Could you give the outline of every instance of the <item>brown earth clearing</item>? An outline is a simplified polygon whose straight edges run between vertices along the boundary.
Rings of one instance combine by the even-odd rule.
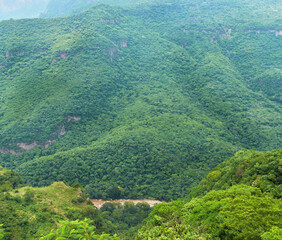
[[[112,200],[106,201],[108,200],[95,199],[91,199],[92,203],[99,209],[103,206],[103,204],[108,202],[113,203],[121,203],[122,205],[126,202],[133,202],[135,204],[142,202],[145,202],[149,204],[152,208],[154,205],[162,203],[162,201],[156,200],[141,199],[141,200],[126,199]]]

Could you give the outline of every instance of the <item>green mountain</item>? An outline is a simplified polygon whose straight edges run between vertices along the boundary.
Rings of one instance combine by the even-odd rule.
[[[122,205],[118,203],[105,203],[100,210],[96,209],[87,198],[84,190],[80,188],[78,182],[71,187],[62,182],[57,182],[47,187],[22,187],[22,180],[16,172],[0,168],[0,239],[32,239],[55,239],[63,236],[73,240],[79,234],[85,235],[86,239],[95,239],[91,234],[96,236],[96,239],[113,239],[109,236],[105,236],[104,232],[113,235],[118,232],[119,239],[235,239],[246,239],[279,240],[282,235],[282,225],[280,220],[282,216],[281,193],[281,169],[282,149],[268,152],[262,152],[247,150],[237,152],[234,156],[217,167],[204,178],[198,186],[194,188],[186,198],[168,203],[163,203],[156,206],[151,210],[149,205],[145,203],[134,204],[129,202]],[[141,227],[139,223],[150,214]]]
[[[242,150],[236,153],[235,156],[226,161],[225,161],[218,166],[204,178],[198,186],[191,190],[189,197],[203,195],[212,190],[222,190],[227,189],[234,185],[243,184],[259,188],[262,192],[271,194],[274,198],[281,198],[282,188],[281,161],[282,153],[281,149],[279,150],[274,150],[270,152],[263,152]]]
[[[7,191],[21,186],[22,184],[23,186],[23,181],[22,179],[17,172],[3,168],[0,165],[0,192]]]
[[[27,183],[37,186],[49,185],[54,181],[80,182],[94,198],[110,198],[113,189],[123,189],[117,196],[134,198],[149,197],[167,200],[185,196],[203,177],[210,170],[241,148],[267,150],[281,147],[281,37],[280,14],[281,6],[278,1],[186,1],[177,0],[173,1],[159,1],[124,7],[103,5],[97,5],[79,14],[63,18],[54,18],[4,21],[0,23],[0,164],[18,171]]]
[[[92,6],[96,5],[103,4],[114,6],[118,6],[127,7],[137,6],[141,4],[147,4],[151,5],[152,4],[161,2],[162,3],[163,3],[167,1],[153,0],[149,0],[151,1],[145,0],[49,0],[46,8],[43,13],[41,13],[40,17],[45,18],[62,16],[66,16],[78,13],[91,7]],[[172,1],[168,1],[166,2],[171,2]]]
[[[61,0],[50,0],[43,13],[41,13],[40,17],[46,18],[51,17],[65,16],[81,12],[81,11],[86,9],[94,5],[99,4],[116,4],[118,5],[123,4],[129,2],[128,0],[115,0],[117,1],[111,0]]]
[[[260,240],[280,239],[282,235],[282,225],[280,220],[282,216],[282,210],[281,195],[276,194],[281,192],[281,169],[282,149],[269,152],[245,151],[240,151],[232,158],[218,166],[215,171],[209,173],[199,186],[195,188],[194,193],[185,199],[175,201],[167,204],[163,203],[155,207],[153,211],[138,234],[137,239],[228,239],[262,239]],[[199,191],[196,195],[195,191]]]

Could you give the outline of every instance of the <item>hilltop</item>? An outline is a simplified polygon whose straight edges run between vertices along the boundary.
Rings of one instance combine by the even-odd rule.
[[[66,221],[70,223],[73,221],[83,221],[85,218],[90,219],[95,227],[95,232],[100,235],[104,232],[111,234],[117,233],[126,240],[126,232],[138,227],[144,218],[146,218],[152,209],[149,204],[140,201],[140,203],[126,202],[122,205],[119,203],[104,203],[99,210],[94,206],[81,187],[77,183],[69,186],[62,182],[55,182],[48,186],[39,188],[22,185],[22,180],[16,172],[4,168],[0,168],[0,240],[3,228],[4,239],[38,239],[50,233],[52,229],[55,229],[61,226],[62,221]]]

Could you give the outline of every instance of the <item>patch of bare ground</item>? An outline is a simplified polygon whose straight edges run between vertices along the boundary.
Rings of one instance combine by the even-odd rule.
[[[51,186],[58,187],[65,189],[67,188],[67,185],[63,182],[55,182],[51,184],[53,185]]]
[[[62,125],[57,127],[59,128],[50,135],[54,138],[52,140],[50,139],[46,140],[44,144],[40,144],[36,141],[30,144],[22,142],[16,143],[10,143],[11,146],[16,145],[20,148],[18,151],[16,151],[12,149],[0,148],[0,154],[10,153],[11,154],[15,155],[20,153],[23,151],[28,151],[36,147],[45,148],[45,149],[49,147],[52,143],[56,142],[60,137],[65,135],[67,132],[65,128],[65,125]],[[68,116],[67,118],[67,122],[70,124],[74,121],[80,121],[82,117],[78,116]]]
[[[154,205],[162,203],[163,201],[156,200],[142,199],[136,200],[130,199],[126,199],[110,200],[93,199],[91,199],[91,201],[99,210],[103,205],[103,204],[108,202],[111,203],[121,203],[122,205],[126,202],[132,202],[136,205],[138,203],[145,202],[149,204],[152,208]]]
[[[11,149],[9,149],[1,148],[0,151],[1,154],[7,154],[5,153],[13,154],[13,155],[17,154],[17,152]]]

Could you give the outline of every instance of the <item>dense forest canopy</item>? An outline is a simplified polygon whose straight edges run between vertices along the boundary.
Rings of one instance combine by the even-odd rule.
[[[281,112],[282,95],[281,72],[282,4],[277,0],[96,0],[5,0],[0,2],[0,164],[0,203],[0,239],[117,239],[129,240],[136,239],[204,239],[282,240],[282,214],[281,195],[282,191]],[[121,199],[162,199],[162,204],[152,207],[146,202],[135,203]],[[94,202],[104,202],[101,208],[95,207]]]
[[[146,202],[140,202],[135,205],[131,202],[126,202],[123,206],[119,203],[105,203],[100,210],[95,207],[87,197],[84,191],[76,185],[69,186],[62,182],[57,182],[47,187],[40,188],[26,187],[22,186],[21,178],[13,171],[1,168],[0,171],[0,240],[4,235],[4,239],[38,239],[46,235],[45,239],[57,239],[58,235],[70,234],[73,228],[77,230],[76,234],[81,233],[79,229],[90,228],[86,231],[91,231],[93,237],[97,235],[103,239],[117,232],[126,239],[127,235],[125,231],[132,230],[139,226],[143,219],[148,216],[152,209]],[[62,229],[55,232],[50,233],[52,229],[57,228],[58,225],[66,225],[65,234]],[[69,220],[64,223],[63,220]]]
[[[18,171],[27,183],[37,186],[48,185],[55,181],[79,182],[90,191],[93,197],[110,198],[110,189],[121,188],[120,196],[133,198],[150,197],[167,200],[185,196],[191,186],[195,186],[207,172],[241,148],[267,150],[281,147],[281,30],[279,23],[281,5],[276,1],[265,4],[261,1],[180,1],[138,1],[133,4],[114,6],[98,4],[78,14],[63,18],[30,19],[2,21],[0,25],[0,135],[0,164]]]
[[[56,239],[63,237],[73,239],[78,236],[88,239],[117,239],[116,233],[120,239],[237,239],[280,240],[282,235],[282,226],[280,220],[282,216],[281,193],[281,169],[282,149],[266,152],[243,150],[239,151],[231,158],[221,164],[208,174],[196,188],[195,186],[187,197],[168,203],[159,204],[152,209],[146,202],[140,203],[127,202],[123,205],[119,203],[105,203],[100,209],[94,208],[85,191],[78,183],[69,186],[62,182],[57,182],[47,187],[36,188],[22,186],[22,180],[16,172],[2,168],[0,170],[0,238],[9,239]],[[141,221],[149,215],[141,226]]]
[[[0,167],[0,239],[47,239],[84,237],[88,239],[200,239],[240,239],[277,240],[282,238],[281,213],[281,144],[282,124],[281,43],[282,33],[281,16],[282,6],[279,0],[134,0],[42,0],[18,1],[0,1]],[[90,199],[123,199],[158,199],[166,202],[152,208],[146,203],[106,203],[98,210]]]
[[[261,152],[245,150],[237,152],[235,156],[219,165],[216,169],[208,174],[201,182],[186,198],[172,202],[168,204],[163,203],[155,207],[141,229],[138,234],[137,239],[210,239],[244,239],[277,240],[282,238],[282,225],[281,221],[282,213],[281,191],[282,175],[281,163],[282,155],[282,149],[269,152]]]

